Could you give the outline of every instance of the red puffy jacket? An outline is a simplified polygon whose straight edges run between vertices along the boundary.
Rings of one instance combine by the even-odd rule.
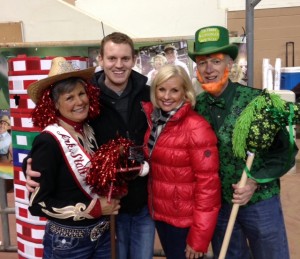
[[[219,167],[219,159],[217,147],[217,139],[209,123],[201,116],[192,110],[190,103],[185,103],[168,122],[157,139],[150,158],[147,144],[152,126],[151,115],[153,111],[153,104],[149,103],[143,103],[143,108],[148,120],[149,126],[144,139],[145,153],[150,165],[150,170],[148,186],[148,203],[150,212],[154,220],[158,220],[180,228],[186,227],[190,227],[187,240],[187,244],[197,251],[207,252],[208,247],[214,231],[220,206],[221,198],[221,187],[218,173]]]

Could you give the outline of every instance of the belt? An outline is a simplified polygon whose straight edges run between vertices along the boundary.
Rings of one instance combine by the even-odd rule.
[[[48,225],[50,231],[55,234],[58,235],[65,237],[81,238],[85,237],[89,235],[92,242],[96,240],[108,229],[110,225],[108,221],[103,221],[93,227],[83,227],[79,228],[73,227],[67,227],[56,223],[51,221],[49,221],[47,225]]]

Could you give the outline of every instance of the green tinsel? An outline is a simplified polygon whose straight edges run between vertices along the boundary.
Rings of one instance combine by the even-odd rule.
[[[282,118],[287,118],[286,113],[290,113],[286,109],[286,103],[278,94],[272,93],[268,93],[265,89],[261,94],[251,101],[243,111],[237,120],[233,132],[233,136],[232,140],[233,144],[233,151],[236,157],[246,158],[246,151],[255,152],[259,148],[263,149],[272,143],[276,133],[284,122],[282,122]],[[278,119],[274,119],[274,117],[278,117]]]

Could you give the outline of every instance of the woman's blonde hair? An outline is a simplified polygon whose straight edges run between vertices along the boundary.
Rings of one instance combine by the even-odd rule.
[[[155,95],[156,88],[163,83],[173,77],[179,77],[182,79],[183,83],[183,87],[185,95],[186,101],[190,102],[193,108],[195,105],[196,101],[196,97],[194,88],[193,88],[191,80],[189,76],[183,67],[175,65],[167,64],[160,68],[151,85],[150,94],[151,101],[154,106],[158,108],[159,108]]]

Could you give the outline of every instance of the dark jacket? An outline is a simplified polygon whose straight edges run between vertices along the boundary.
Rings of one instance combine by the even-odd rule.
[[[62,154],[62,150],[56,139],[51,134],[46,132],[43,132],[36,137],[33,143],[31,152],[32,162],[32,169],[41,172],[41,176],[32,179],[40,183],[40,187],[36,188],[35,192],[30,194],[30,199],[29,210],[32,215],[45,217],[58,223],[63,225],[74,226],[86,226],[94,224],[99,221],[100,215],[94,218],[90,218],[86,217],[88,213],[86,208],[90,206],[91,202],[91,198],[87,197],[79,187],[72,174]],[[81,216],[79,221],[78,213],[72,213],[72,210],[76,211],[76,209],[81,211]],[[101,211],[100,207],[97,211]]]
[[[147,123],[145,115],[142,110],[141,101],[150,101],[150,88],[146,85],[147,79],[146,77],[134,71],[131,72],[130,78],[132,85],[132,90],[129,94],[128,111],[129,115],[127,124],[122,117],[109,100],[108,96],[100,92],[100,116],[90,123],[95,132],[97,142],[99,146],[106,143],[110,140],[115,138],[118,136],[128,137],[135,142],[136,145],[142,145],[144,137],[147,127]],[[121,199],[121,212],[132,213],[136,213],[147,204],[147,181],[148,177],[138,177],[134,180],[129,182],[128,190],[128,194]],[[93,78],[93,84],[98,86],[98,79],[103,75],[104,71],[98,71]]]

